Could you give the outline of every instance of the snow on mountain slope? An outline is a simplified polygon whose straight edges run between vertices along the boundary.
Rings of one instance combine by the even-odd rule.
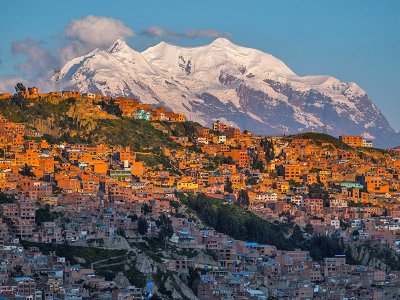
[[[185,96],[189,94],[187,90],[174,82],[161,70],[149,63],[140,53],[133,50],[124,41],[118,40],[106,50],[101,50],[97,49],[84,56],[76,58],[67,63],[61,70],[60,75],[62,85],[66,87],[72,87],[84,91],[100,92],[106,95],[120,95],[132,97],[139,99],[147,103],[156,104],[164,104],[164,101],[160,95],[175,93],[180,93]],[[172,103],[165,103],[168,106],[172,109],[182,111],[182,106],[190,107],[189,101],[182,97],[178,107]]]
[[[354,83],[344,83],[330,76],[298,76],[280,60],[259,50],[238,46],[223,38],[219,38],[209,45],[191,48],[185,48],[172,45],[163,42],[140,53],[130,48],[125,42],[118,40],[106,50],[97,49],[84,56],[69,61],[62,69],[60,75],[62,84],[67,88],[77,88],[82,91],[100,92],[107,95],[120,95],[134,97],[146,103],[157,104],[164,104],[176,112],[184,113],[189,118],[204,124],[210,124],[212,119],[221,118],[260,134],[273,134],[290,133],[313,129],[320,130],[327,128],[329,133],[336,135],[359,134],[376,137],[376,145],[400,145],[399,137],[390,126],[386,119],[361,88]]]
[[[210,44],[205,46],[192,48],[184,48],[171,45],[163,42],[142,52],[143,56],[154,65],[161,69],[175,74],[180,77],[185,78],[188,74],[198,79],[208,80],[211,71],[213,75],[219,75],[219,71],[222,69],[231,74],[239,76],[245,73],[249,74],[253,73],[262,74],[272,74],[285,77],[294,75],[294,73],[281,61],[270,55],[255,49],[247,48],[235,45],[225,38],[219,38]]]

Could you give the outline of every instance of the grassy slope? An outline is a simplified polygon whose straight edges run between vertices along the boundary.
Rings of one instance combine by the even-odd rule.
[[[307,132],[293,135],[286,137],[288,140],[297,139],[310,139],[314,141],[317,145],[321,145],[323,143],[330,143],[337,148],[349,150],[352,149],[359,153],[359,154],[363,154],[377,158],[388,154],[388,151],[383,149],[377,148],[366,148],[364,147],[354,148],[342,142],[337,138],[328,134],[312,132]]]
[[[0,112],[4,117],[13,122],[20,123],[28,123],[38,118],[48,118],[52,116],[57,116],[61,117],[66,114],[66,113],[74,101],[72,100],[65,100],[57,104],[53,104],[44,99],[39,99],[34,101],[35,105],[23,107],[16,105],[14,101],[10,99],[2,99],[0,102]]]
[[[45,138],[53,142],[58,142],[65,141],[73,143],[105,143],[115,145],[129,146],[135,151],[151,152],[155,154],[153,160],[159,163],[165,163],[165,160],[161,152],[159,147],[166,146],[171,149],[175,149],[181,146],[173,141],[168,134],[159,129],[156,129],[151,122],[136,120],[130,118],[108,119],[97,119],[92,121],[96,124],[93,129],[81,125],[81,120],[66,115],[71,106],[75,105],[75,101],[71,100],[63,100],[57,104],[53,104],[44,99],[38,99],[31,102],[35,105],[21,107],[15,104],[14,100],[8,99],[0,100],[0,113],[9,120],[14,122],[32,124],[33,120],[53,118],[53,125],[62,133],[56,136],[45,135]],[[175,125],[180,133],[184,133],[185,125]],[[164,128],[171,133],[170,124],[160,124]]]
[[[279,250],[293,250],[297,248],[310,251],[310,255],[316,260],[320,260],[325,257],[330,257],[344,252],[344,247],[338,240],[323,236],[306,238],[298,226],[291,223],[272,223],[259,217],[246,209],[234,204],[228,204],[221,200],[208,197],[201,194],[197,196],[191,195],[186,196],[179,194],[181,201],[194,211],[197,216],[206,224],[218,231],[228,235],[236,239],[241,240],[262,243],[276,246]]]
[[[290,140],[295,139],[310,139],[314,141],[317,145],[321,145],[323,143],[330,143],[336,147],[342,149],[351,149],[351,147],[346,144],[342,142],[337,138],[333,136],[327,134],[314,132],[306,132],[295,135],[291,135],[286,138]]]
[[[392,250],[386,248],[379,244],[370,241],[350,243],[345,245],[337,239],[324,236],[315,236],[311,238],[305,238],[304,236],[294,224],[282,223],[272,223],[261,218],[241,207],[237,205],[224,203],[222,200],[210,198],[203,195],[196,196],[179,194],[181,201],[194,211],[198,218],[208,225],[215,229],[236,239],[274,245],[279,249],[284,250],[292,250],[296,248],[309,251],[312,258],[319,262],[325,257],[331,257],[337,254],[341,254],[345,253],[349,264],[365,264],[377,267],[376,262],[382,261],[390,270],[400,270],[400,260],[397,254]],[[364,256],[368,257],[368,261],[364,261],[364,257],[359,257],[362,252]]]
[[[91,133],[90,139],[94,142],[103,142],[115,145],[129,146],[136,151],[150,151],[158,149],[163,146],[165,146],[171,149],[179,148],[179,145],[169,138],[169,136],[161,131],[153,127],[149,121],[136,120],[129,118],[121,118],[116,120],[109,120],[103,119],[97,121],[98,125],[96,129]]]
[[[113,250],[101,249],[93,247],[72,246],[65,244],[54,244],[38,243],[21,240],[21,244],[26,248],[31,247],[38,247],[44,254],[48,255],[51,251],[55,251],[56,255],[61,257],[65,257],[68,261],[74,264],[78,263],[77,258],[83,258],[86,262],[82,265],[89,268],[92,263],[99,261],[108,259],[113,257],[126,255],[127,251],[125,250]]]

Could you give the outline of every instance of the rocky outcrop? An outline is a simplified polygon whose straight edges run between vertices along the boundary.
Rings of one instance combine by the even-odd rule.
[[[367,241],[365,242],[358,242],[350,243],[347,247],[347,251],[348,255],[357,263],[388,272],[393,270],[396,271],[400,270],[400,259],[397,253],[383,245],[378,242]]]
[[[118,236],[119,237],[103,238],[104,242],[104,243],[103,247],[110,249],[129,249],[131,248],[129,244],[125,238]]]
[[[193,291],[177,276],[173,273],[168,271],[163,264],[155,261],[147,255],[143,253],[139,253],[135,258],[135,266],[137,270],[144,274],[150,280],[158,279],[156,284],[162,286],[157,286],[159,292],[164,291],[171,295],[171,299],[198,299],[193,293]]]
[[[182,282],[180,278],[174,274],[173,274],[166,279],[164,287],[168,290],[172,290],[172,295],[171,295],[173,299],[188,299],[193,300],[198,299],[190,288]]]
[[[118,272],[116,278],[115,276],[114,281],[118,287],[123,288],[128,288],[126,287],[131,286],[131,284],[124,274],[122,272]]]
[[[60,127],[56,125],[54,117],[49,117],[51,118],[38,118],[33,120],[30,125],[40,132],[44,134],[46,134],[54,136],[59,136],[61,133]]]

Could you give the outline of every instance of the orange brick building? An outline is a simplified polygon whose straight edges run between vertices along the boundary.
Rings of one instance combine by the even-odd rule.
[[[355,147],[361,147],[362,145],[362,137],[360,136],[340,136],[339,139],[344,143],[350,146]]]

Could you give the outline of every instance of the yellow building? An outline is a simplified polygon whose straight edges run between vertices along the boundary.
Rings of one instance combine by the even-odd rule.
[[[199,188],[199,184],[192,182],[188,182],[178,181],[177,185],[177,189],[180,190],[197,190]]]

